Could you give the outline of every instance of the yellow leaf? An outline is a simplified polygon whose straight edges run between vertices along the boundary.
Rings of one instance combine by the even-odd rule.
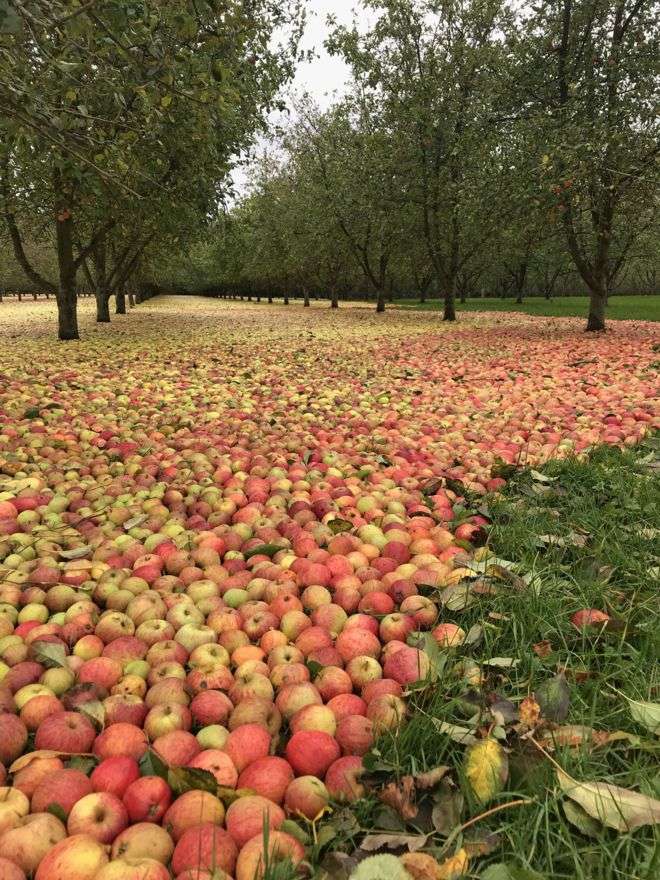
[[[503,788],[508,776],[508,759],[501,745],[494,738],[489,738],[480,741],[469,747],[466,754],[465,767],[465,772],[471,787],[478,800],[485,803],[492,799]]]
[[[440,870],[438,876],[438,880],[456,880],[467,873],[469,857],[465,849],[461,848],[454,856],[446,860],[440,864]]]
[[[162,97],[160,103],[162,108],[166,108],[170,106],[172,102],[173,98],[171,94],[167,94]]]

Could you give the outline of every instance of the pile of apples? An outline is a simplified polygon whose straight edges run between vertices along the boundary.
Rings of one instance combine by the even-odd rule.
[[[317,461],[261,476],[263,466],[255,459],[245,470],[217,469],[214,484],[197,501],[155,480],[140,505],[145,523],[125,529],[136,505],[115,506],[107,516],[75,517],[77,529],[52,530],[38,524],[65,501],[36,477],[6,480],[0,510],[2,533],[15,552],[5,555],[0,599],[0,776],[11,774],[0,794],[0,879],[17,880],[33,875],[39,880],[154,880],[226,877],[248,880],[258,877],[264,860],[263,821],[270,827],[269,846],[278,857],[302,862],[305,847],[285,829],[287,817],[314,822],[333,801],[352,801],[362,795],[362,758],[380,733],[397,728],[406,718],[405,688],[428,675],[430,658],[407,640],[413,632],[428,629],[441,646],[459,644],[465,633],[451,622],[439,622],[437,604],[419,593],[418,584],[441,587],[460,580],[464,541],[480,524],[464,523],[452,534],[420,501],[420,494],[391,488],[365,495],[330,466]],[[218,793],[193,789],[176,796],[169,783],[140,760],[151,750],[169,767],[208,770],[220,788]],[[333,523],[346,527],[332,501],[345,497],[375,516],[349,533],[333,534]],[[196,529],[187,522],[203,508],[209,520],[225,496],[244,495],[228,523]],[[452,505],[448,493],[438,488],[431,502],[447,518]],[[88,776],[70,756],[93,755],[97,762]],[[228,789],[244,794],[226,805]]]
[[[443,649],[461,644],[466,634],[424,593],[462,580],[466,555],[486,524],[481,516],[456,515],[458,496],[442,478],[459,479],[475,493],[499,490],[505,482],[490,472],[495,460],[535,462],[598,442],[632,444],[654,424],[648,360],[624,333],[601,363],[571,366],[579,343],[571,337],[550,367],[558,336],[521,328],[516,346],[488,326],[463,329],[430,358],[442,335],[402,315],[389,317],[387,332],[369,316],[294,315],[274,329],[271,312],[234,308],[232,328],[210,323],[228,308],[208,301],[190,307],[190,331],[171,301],[162,300],[131,316],[131,323],[76,348],[46,348],[38,332],[9,349],[0,392],[0,880],[252,880],[263,876],[265,861],[288,859],[305,871],[300,825],[317,822],[334,803],[362,797],[362,759],[379,735],[406,722],[406,689],[429,674],[429,656],[414,639],[423,630]],[[610,376],[617,363],[626,381],[601,387],[592,380],[602,368]]]

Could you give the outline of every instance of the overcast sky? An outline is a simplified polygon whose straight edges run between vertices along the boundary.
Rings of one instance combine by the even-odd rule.
[[[341,92],[346,83],[349,74],[346,66],[341,59],[329,56],[322,45],[328,33],[326,21],[328,15],[333,14],[339,23],[349,25],[353,19],[354,11],[359,4],[355,0],[307,0],[308,17],[303,46],[304,50],[314,50],[318,56],[314,61],[300,65],[293,85],[297,90],[310,92],[323,106],[329,103],[333,91],[337,90]],[[359,7],[355,13],[360,23],[366,22],[367,18],[366,13]]]
[[[326,51],[323,44],[328,32],[326,20],[328,15],[332,14],[340,24],[351,25],[355,15],[360,26],[366,26],[371,18],[360,6],[358,0],[307,0],[307,24],[301,47],[306,52],[313,50],[316,56],[312,61],[300,64],[292,85],[293,92],[308,92],[323,107],[327,107],[332,101],[334,93],[342,94],[349,78],[349,70],[340,58],[330,56]],[[247,177],[247,168],[238,166],[232,175],[238,194],[245,192]],[[273,121],[278,122],[283,118],[278,114],[274,114]]]

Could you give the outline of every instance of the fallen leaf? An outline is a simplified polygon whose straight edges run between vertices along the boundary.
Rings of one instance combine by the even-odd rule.
[[[489,737],[476,743],[468,748],[465,758],[465,772],[473,792],[480,802],[486,803],[501,791],[508,777],[508,760],[503,748],[495,739]]]
[[[633,700],[626,697],[629,705],[631,715],[635,721],[657,736],[660,736],[660,703]]]
[[[63,644],[52,643],[43,641],[39,641],[33,644],[32,649],[34,653],[34,659],[48,668],[67,668],[66,659],[66,650]]]
[[[447,587],[440,593],[440,601],[447,610],[452,611],[459,611],[464,609],[473,603],[472,586],[469,582],[464,581]]]
[[[378,794],[379,799],[384,803],[392,808],[406,821],[417,817],[418,810],[415,800],[415,782],[413,776],[403,776],[399,782],[392,782],[387,784]]]
[[[597,819],[605,825],[618,831],[630,831],[645,825],[660,824],[660,801],[634,791],[603,782],[582,783],[574,779],[558,767],[556,773],[560,788],[565,794],[580,805],[591,817]]]
[[[494,657],[487,660],[483,661],[483,665],[496,668],[514,668],[520,664],[520,660],[512,657]]]
[[[596,838],[600,836],[603,830],[602,824],[585,812],[585,810],[574,801],[568,799],[563,801],[562,807],[567,820],[579,830],[583,835]]]
[[[526,697],[521,703],[519,709],[519,716],[521,723],[530,728],[534,728],[538,724],[541,714],[541,709],[539,705],[533,697]]]
[[[14,761],[8,769],[10,774],[14,774],[28,766],[35,760],[43,758],[62,758],[69,759],[75,757],[95,757],[90,753],[76,753],[74,754],[53,750],[44,749],[31,752],[21,756]]]
[[[537,656],[543,659],[549,656],[553,651],[553,649],[550,640],[544,640],[540,642],[533,645],[533,650]]]
[[[486,575],[506,583],[512,586],[517,590],[522,591],[526,590],[528,585],[524,579],[503,566],[499,565],[489,565],[486,570]]]
[[[435,858],[425,853],[418,853],[407,853],[401,856],[400,860],[407,872],[413,880],[440,880],[440,866]]]
[[[542,714],[545,719],[556,722],[564,721],[568,715],[570,699],[570,692],[568,684],[563,673],[558,674],[540,685],[534,692],[534,697],[541,709]]]
[[[501,844],[501,839],[499,835],[493,832],[480,837],[468,838],[463,838],[463,846],[469,858],[473,859],[479,856],[488,855],[495,851]]]
[[[455,788],[449,780],[445,779],[442,783],[440,788],[434,795],[434,803],[431,816],[432,823],[436,832],[446,837],[460,824],[464,803],[464,796],[460,789]]]
[[[69,550],[62,550],[58,551],[61,558],[67,560],[75,560],[80,559],[92,552],[93,548],[90,546],[82,546]]]
[[[442,862],[439,867],[438,880],[456,880],[467,873],[469,859],[468,854],[464,848],[461,848],[455,855]]]
[[[441,765],[423,773],[416,774],[414,778],[416,786],[419,789],[424,790],[435,787],[444,777],[451,768],[445,765]]]
[[[475,737],[476,730],[456,725],[433,718],[432,722],[439,732],[447,734],[453,741],[463,744],[469,745],[476,744],[479,740]]]
[[[516,865],[501,863],[488,866],[480,876],[482,880],[546,880],[543,876],[534,870]]]
[[[428,839],[428,835],[397,834],[391,834],[371,834],[366,836],[362,841],[360,845],[361,849],[368,852],[373,852],[385,848],[393,848],[391,849],[406,848],[412,852],[422,849],[426,844]]]

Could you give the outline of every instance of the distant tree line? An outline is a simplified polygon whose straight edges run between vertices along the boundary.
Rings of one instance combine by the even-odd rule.
[[[345,294],[372,296],[379,312],[393,296],[443,297],[445,320],[455,320],[455,300],[475,296],[547,296],[588,292],[588,330],[604,328],[607,297],[616,292],[658,292],[658,211],[657,178],[660,129],[657,112],[660,3],[644,0],[552,0],[522,4],[492,0],[363,0],[375,24],[366,32],[331,24],[327,47],[348,62],[354,79],[348,93],[323,110],[305,95],[297,102],[287,128],[276,136],[253,167],[249,191],[197,251],[197,266],[188,279],[235,296],[326,296],[334,306]],[[177,265],[179,283],[185,286],[186,263]],[[201,254],[207,262],[200,275]]]

